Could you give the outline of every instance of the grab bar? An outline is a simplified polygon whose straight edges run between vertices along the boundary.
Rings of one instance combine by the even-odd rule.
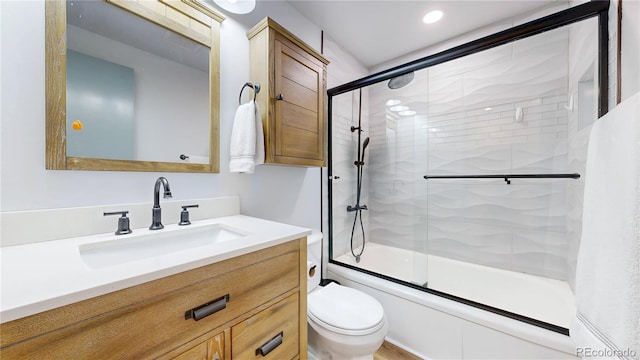
[[[510,179],[515,178],[564,178],[579,179],[581,175],[578,173],[572,173],[570,174],[508,174],[486,175],[425,175],[423,179],[468,179],[503,178],[507,184],[511,184]]]

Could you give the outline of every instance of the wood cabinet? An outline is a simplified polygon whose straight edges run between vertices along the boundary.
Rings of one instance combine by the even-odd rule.
[[[245,255],[198,268],[6,323],[0,326],[0,356],[3,360],[16,359],[87,359],[199,359],[220,360],[256,358],[267,359],[307,359],[306,290],[306,242],[303,238]]]
[[[250,43],[250,81],[262,84],[256,100],[261,111],[265,140],[265,163],[307,166],[325,166],[326,152],[326,112],[325,108],[326,86],[326,72],[328,61],[300,39],[269,18],[265,18],[247,33]]]
[[[225,352],[225,333],[223,332],[209,339],[205,342],[201,343],[177,356],[173,357],[173,360],[224,360],[228,358]]]
[[[293,294],[278,303],[246,320],[232,327],[232,358],[241,359],[257,359],[262,358],[264,353],[270,355],[275,359],[292,359],[297,353],[298,330],[297,315],[299,298],[298,294]]]

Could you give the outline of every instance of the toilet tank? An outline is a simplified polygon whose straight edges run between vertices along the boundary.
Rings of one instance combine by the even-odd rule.
[[[319,284],[321,279],[321,270],[322,248],[322,242],[323,234],[318,230],[313,230],[312,234],[307,236],[307,280],[308,278],[307,291],[309,292],[316,288]]]

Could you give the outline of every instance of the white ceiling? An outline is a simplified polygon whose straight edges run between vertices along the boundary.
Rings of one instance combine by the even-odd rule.
[[[490,1],[470,0],[415,0],[411,1],[391,0],[289,0],[290,4],[320,28],[329,36],[366,66],[370,68],[411,52],[421,49],[500,21],[560,2],[560,0],[494,0]],[[426,25],[421,20],[427,12],[437,9],[444,12],[444,18],[435,24]]]

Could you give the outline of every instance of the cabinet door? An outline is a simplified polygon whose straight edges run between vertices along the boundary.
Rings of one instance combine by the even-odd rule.
[[[225,360],[225,333],[221,333],[175,357],[174,360]]]
[[[233,359],[258,359],[287,360],[292,359],[299,354],[299,298],[298,293],[295,293],[246,320],[232,327],[231,334],[231,355]]]
[[[276,37],[274,46],[275,64],[275,91],[276,97],[275,112],[276,150],[275,148],[276,162],[283,163],[318,166],[323,166],[324,154],[324,71],[323,64],[316,60],[294,44],[284,39]]]
[[[208,353],[209,340],[196,346],[175,357],[174,360],[209,360]]]

